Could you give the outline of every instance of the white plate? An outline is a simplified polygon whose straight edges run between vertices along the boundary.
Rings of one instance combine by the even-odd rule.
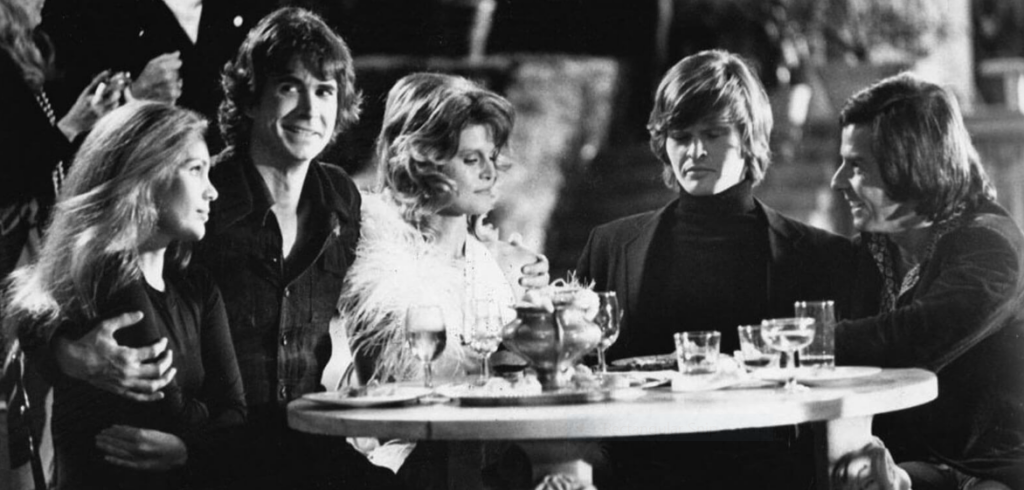
[[[751,380],[738,371],[720,371],[716,373],[704,375],[687,375],[677,374],[672,378],[671,389],[674,392],[694,392],[711,391],[733,387]]]
[[[622,371],[618,372],[610,372],[605,374],[604,389],[616,389],[635,388],[646,389],[658,387],[670,384],[672,377],[677,373],[674,371]]]
[[[382,395],[358,396],[351,396],[348,392],[342,391],[319,392],[306,394],[302,398],[318,403],[349,408],[361,408],[391,406],[403,405],[417,400],[431,393],[432,390],[422,387],[392,387],[388,394]]]
[[[620,370],[639,371],[651,371],[672,370],[676,369],[676,356],[674,352],[668,354],[643,356],[620,359],[610,362],[611,366]]]
[[[811,385],[820,384],[872,375],[881,372],[881,368],[872,366],[838,366],[831,369],[821,368],[798,368],[795,378],[798,383]],[[761,379],[784,382],[788,379],[789,373],[787,369],[773,368],[754,370],[753,375]]]

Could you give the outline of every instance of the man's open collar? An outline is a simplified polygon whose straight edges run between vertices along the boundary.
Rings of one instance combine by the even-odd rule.
[[[227,228],[255,213],[265,217],[273,202],[268,189],[262,177],[248,158],[237,154],[218,156],[218,162],[211,175],[211,179],[220,196],[213,204],[214,209],[209,224],[210,232],[214,233]],[[350,222],[352,216],[347,203],[341,196],[340,190],[336,188],[323,165],[313,160],[307,173],[300,199],[309,201],[315,208],[324,209],[339,217],[342,222]]]

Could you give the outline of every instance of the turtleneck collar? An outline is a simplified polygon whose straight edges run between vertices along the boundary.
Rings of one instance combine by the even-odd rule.
[[[744,214],[755,210],[755,205],[752,190],[753,186],[751,180],[745,180],[718,194],[707,196],[694,196],[680,189],[680,195],[675,212],[679,215],[690,215],[694,214],[722,216]]]

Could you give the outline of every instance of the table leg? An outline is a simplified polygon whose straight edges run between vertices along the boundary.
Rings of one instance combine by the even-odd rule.
[[[841,457],[849,452],[861,449],[872,440],[871,430],[872,416],[863,416],[838,419],[811,424],[814,433],[815,449],[815,460],[817,488],[821,490],[830,490],[830,477],[833,464]]]
[[[589,485],[593,483],[593,471],[591,465],[583,459],[583,455],[587,454],[594,443],[590,442],[562,441],[531,441],[518,443],[530,460],[532,468],[532,477],[535,482],[540,481],[545,476],[551,474],[566,474],[574,477],[581,483]]]

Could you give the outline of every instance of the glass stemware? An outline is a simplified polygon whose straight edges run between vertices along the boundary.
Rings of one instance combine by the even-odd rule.
[[[473,306],[473,322],[466,336],[469,348],[482,357],[482,374],[481,383],[486,382],[490,377],[489,356],[497,350],[502,340],[501,335],[503,324],[499,304],[493,300],[476,300]]]
[[[405,321],[407,343],[414,356],[423,363],[424,375],[424,386],[432,389],[432,369],[431,364],[444,350],[446,346],[446,326],[442,310],[439,306],[432,305],[414,306],[408,308]]]
[[[602,333],[602,337],[600,342],[597,347],[598,365],[598,374],[602,376],[607,373],[607,366],[605,356],[605,350],[615,343],[620,333],[620,327],[621,313],[615,292],[598,292],[599,302],[599,311],[595,317],[594,321],[599,327]]]
[[[797,368],[795,360],[795,352],[811,343],[814,337],[814,319],[805,317],[766,319],[762,323],[761,333],[764,340],[770,347],[787,355],[787,380],[783,388],[788,393],[805,391],[809,388],[796,382]]]

